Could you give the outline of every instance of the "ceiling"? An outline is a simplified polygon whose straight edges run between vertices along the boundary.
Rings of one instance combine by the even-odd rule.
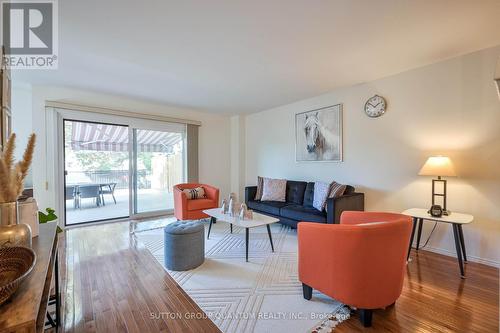
[[[300,0],[180,0],[176,1],[156,0],[139,1],[135,0],[59,0],[59,70],[28,70],[14,72],[14,79],[35,84],[61,85],[115,94],[211,112],[231,114],[256,112],[321,94],[338,87],[369,81],[462,54],[500,44],[500,0],[471,0]]]

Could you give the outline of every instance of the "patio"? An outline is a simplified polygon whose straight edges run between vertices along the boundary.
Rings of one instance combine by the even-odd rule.
[[[73,199],[66,201],[66,224],[68,225],[85,222],[124,217],[129,217],[129,193],[128,189],[118,189],[114,192],[116,200],[116,205],[111,195],[104,194],[105,205],[97,206],[94,199],[81,199],[81,203],[80,208],[74,208]],[[149,189],[139,189],[137,202],[138,212],[154,211],[158,210],[173,209],[173,194],[167,190]]]
[[[128,126],[93,123],[65,119],[65,173],[66,225],[128,217],[131,208],[129,188],[131,183],[136,189],[134,207],[134,212],[138,214],[173,209],[173,196],[171,192],[174,185],[182,182],[184,161],[183,146],[183,134],[180,128],[169,131],[161,131],[134,129],[131,137]],[[134,154],[129,151],[131,141]]]

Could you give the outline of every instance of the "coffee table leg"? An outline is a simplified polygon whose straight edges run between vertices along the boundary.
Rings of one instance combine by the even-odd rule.
[[[233,232],[233,225],[234,224],[230,223],[230,229],[231,235]]]
[[[271,244],[272,252],[274,252],[274,250],[272,238],[270,227],[270,225],[268,224],[266,225],[269,238]]]
[[[249,228],[245,228],[246,238],[246,262],[248,262],[248,254],[249,238]]]
[[[462,251],[460,242],[459,231],[458,225],[453,223],[452,225],[455,242],[456,247],[457,257],[459,265],[461,276],[463,278],[465,278],[464,270],[463,266],[462,257]]]
[[[413,218],[413,225],[410,239],[408,251],[407,257],[407,261],[409,260],[411,249],[414,237],[416,227],[418,218]]]
[[[207,238],[208,240],[210,235],[212,224],[215,223],[215,217],[211,217],[210,220],[209,228],[208,231]]]

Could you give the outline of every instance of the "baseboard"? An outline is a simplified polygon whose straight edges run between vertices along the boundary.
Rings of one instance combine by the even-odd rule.
[[[500,268],[500,263],[496,261],[487,259],[485,259],[467,254],[467,257],[468,261],[475,262],[498,268]],[[456,258],[456,252],[430,246],[427,246],[423,249],[425,250],[436,253]]]

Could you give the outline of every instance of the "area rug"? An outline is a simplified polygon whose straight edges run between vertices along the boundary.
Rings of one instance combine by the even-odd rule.
[[[228,223],[220,222],[213,225],[209,240],[205,244],[206,259],[204,263],[196,269],[183,272],[167,271],[222,331],[227,333],[238,332],[331,332],[337,324],[349,318],[350,312],[349,308],[325,295],[315,291],[310,301],[305,300],[302,295],[302,286],[298,279],[297,250],[297,231],[280,224],[271,225],[275,252],[272,253],[266,227],[250,228],[249,255],[249,262],[245,262],[245,238],[244,229],[235,227],[231,235]],[[137,238],[147,248],[164,268],[163,228],[158,229],[134,232]],[[208,222],[204,221],[206,229],[205,235],[208,229]]]

